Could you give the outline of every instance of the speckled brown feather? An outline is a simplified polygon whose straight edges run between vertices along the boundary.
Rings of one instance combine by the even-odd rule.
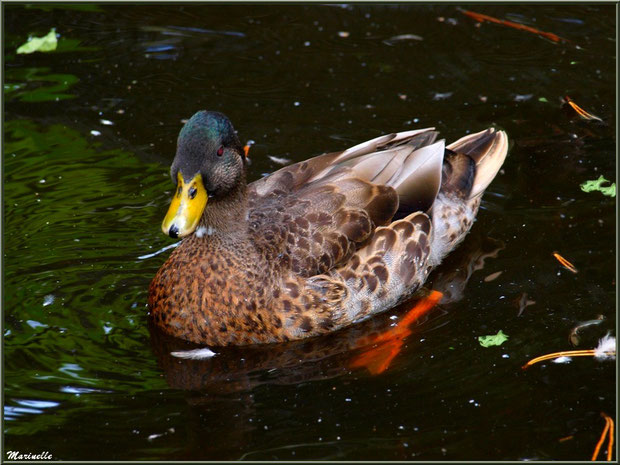
[[[322,273],[347,260],[365,240],[369,238],[376,226],[388,223],[395,211],[399,201],[395,191],[387,186],[377,186],[358,178],[350,178],[338,184],[324,184],[320,186],[312,186],[289,193],[282,192],[277,198],[269,198],[250,209],[248,217],[250,232],[257,246],[269,260],[279,260],[283,267],[291,269],[295,274],[306,277]]]
[[[479,204],[479,195],[473,199],[470,194],[495,176],[480,168],[491,149],[499,153],[486,158],[501,166],[507,150],[504,132],[487,131],[482,137],[488,139],[486,151],[473,134],[462,144],[455,143],[444,163],[444,141],[435,142],[436,133],[430,129],[383,136],[339,153],[330,153],[285,168],[245,187],[244,181],[226,197],[210,199],[200,224],[200,232],[187,237],[171,255],[152,281],[149,292],[149,304],[154,323],[170,335],[202,344],[217,345],[242,345],[293,340],[327,333],[362,320],[394,306],[417,290],[433,267],[468,231]],[[399,206],[405,217],[390,223]],[[416,207],[407,212],[402,209],[402,200]],[[455,221],[460,225],[454,238],[452,225]],[[443,222],[437,238],[436,222]],[[461,215],[449,222],[448,214]],[[482,182],[478,177],[480,170],[486,175]]]

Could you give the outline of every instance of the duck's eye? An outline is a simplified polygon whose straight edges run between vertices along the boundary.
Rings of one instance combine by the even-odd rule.
[[[192,186],[189,190],[188,195],[190,199],[194,199],[197,193],[197,189],[196,188]]]
[[[222,146],[221,145],[217,151],[217,155],[219,156],[222,156],[224,151],[224,147]]]

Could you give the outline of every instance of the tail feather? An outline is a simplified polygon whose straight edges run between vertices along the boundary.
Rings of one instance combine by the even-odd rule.
[[[490,128],[484,131],[466,136],[454,142],[447,147],[451,151],[464,154],[470,157],[475,162],[475,175],[472,188],[468,198],[472,199],[482,194],[495,177],[502,165],[507,154],[508,146],[508,139],[505,131],[498,131],[493,128]]]
[[[476,165],[473,159],[467,155],[446,149],[442,171],[442,181],[441,190],[443,194],[453,197],[464,199],[469,199],[472,190],[475,176]]]
[[[399,197],[399,213],[396,217],[401,217],[416,211],[428,211],[439,191],[441,180],[441,170],[445,146],[445,140],[435,141],[438,133],[431,128],[409,131],[385,135],[363,143],[346,150],[333,159],[328,167],[329,173],[345,175],[351,170],[358,177],[376,184],[394,187]],[[319,173],[315,178],[326,179],[325,173]]]
[[[399,210],[407,209],[409,212],[429,210],[439,191],[441,180],[441,172],[445,147],[445,141],[441,140],[431,145],[425,146],[414,151],[405,160],[401,169],[386,184],[394,187],[399,196]]]
[[[403,142],[407,142],[417,136],[434,130],[434,127],[428,128],[406,131],[384,135],[349,148],[338,155],[334,162],[335,163],[339,163],[356,158],[363,155],[375,152],[387,146],[393,146],[402,144]],[[425,141],[427,136],[424,136],[420,139],[421,143]]]
[[[434,232],[429,263],[433,266],[438,265],[446,254],[457,246],[464,238],[472,226],[479,207],[482,194],[494,178],[505,160],[508,148],[507,133],[490,128],[484,131],[466,136],[449,145],[443,169],[442,187],[433,205],[431,214]]]

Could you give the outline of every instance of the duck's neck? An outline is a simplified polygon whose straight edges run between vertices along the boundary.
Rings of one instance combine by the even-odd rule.
[[[209,235],[217,234],[236,235],[240,233],[244,233],[247,229],[247,186],[244,180],[236,189],[222,198],[214,197],[209,199],[198,228],[205,228]]]

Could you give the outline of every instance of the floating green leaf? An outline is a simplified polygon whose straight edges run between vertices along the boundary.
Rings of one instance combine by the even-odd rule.
[[[610,181],[606,179],[602,175],[596,180],[590,180],[585,182],[580,185],[582,191],[587,192],[595,191],[599,191],[605,195],[612,197],[616,197],[616,185],[617,184],[613,183],[609,186],[602,187],[602,184]]]
[[[498,330],[500,331],[495,335],[491,335],[483,336],[478,337],[479,342],[482,347],[499,346],[508,339],[508,335],[504,334],[502,330]]]
[[[538,101],[544,103],[548,103],[548,99],[544,97],[540,97],[539,96]]]
[[[56,50],[57,44],[57,40],[56,35],[55,28],[52,28],[46,36],[42,37],[32,37],[28,39],[28,41],[17,49],[17,54],[29,54],[37,51],[44,52],[52,51]]]

